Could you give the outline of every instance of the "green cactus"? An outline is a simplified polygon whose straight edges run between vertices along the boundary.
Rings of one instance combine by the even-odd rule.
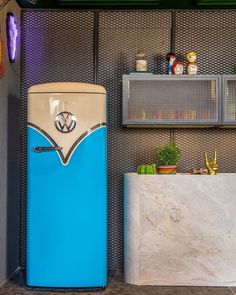
[[[137,169],[137,174],[156,174],[156,164],[149,164],[145,165],[139,165]]]

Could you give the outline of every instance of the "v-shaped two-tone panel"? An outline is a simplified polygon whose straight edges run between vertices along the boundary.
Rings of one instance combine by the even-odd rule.
[[[106,91],[102,86],[79,83],[49,83],[32,86],[28,92],[28,130],[27,173],[27,260],[26,281],[29,286],[48,287],[104,287],[107,283],[107,178],[106,137]]]
[[[28,93],[28,125],[42,133],[53,145],[54,147],[58,147],[57,151],[63,164],[67,164],[69,161],[77,145],[81,143],[82,140],[92,132],[106,125],[106,94],[105,89],[101,86],[91,84],[79,83],[48,83],[30,87]]]

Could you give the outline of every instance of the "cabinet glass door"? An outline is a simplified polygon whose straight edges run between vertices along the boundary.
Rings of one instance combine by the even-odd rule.
[[[125,78],[124,83],[128,84],[124,90],[123,113],[123,124],[128,125],[132,124],[143,125],[210,125],[214,125],[218,124],[219,118],[219,93],[218,89],[219,85],[218,78],[194,77],[184,76],[180,77],[175,77],[153,75],[145,78],[138,77],[136,76]]]
[[[224,76],[223,82],[224,80],[223,87],[223,124],[230,125],[235,125],[236,123],[236,77],[234,76]]]

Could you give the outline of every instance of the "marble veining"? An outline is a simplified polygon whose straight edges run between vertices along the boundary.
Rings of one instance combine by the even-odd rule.
[[[219,174],[215,176],[203,175],[139,175],[130,173],[125,175],[124,201],[125,205],[125,281],[132,284],[141,285],[218,286],[236,286],[236,174]]]

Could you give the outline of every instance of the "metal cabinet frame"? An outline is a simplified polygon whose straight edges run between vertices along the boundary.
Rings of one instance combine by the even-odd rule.
[[[235,81],[236,83],[236,75],[222,75],[222,91],[221,108],[221,119],[222,117],[221,124],[222,126],[220,127],[227,127],[236,128],[236,112],[235,115],[235,121],[227,121],[225,118],[225,110],[227,109],[226,92],[226,87],[225,87],[228,81]],[[236,104],[236,100],[235,98],[235,102]],[[236,95],[236,90],[235,93]]]
[[[171,128],[190,127],[192,128],[197,127],[211,127],[220,126],[222,121],[222,113],[223,115],[222,106],[222,76],[220,75],[158,75],[146,73],[134,73],[127,75],[123,75],[123,94],[122,117],[122,124],[128,127],[165,127]],[[173,81],[171,80],[180,81],[216,81],[216,121],[206,121],[202,120],[202,122],[197,121],[195,122],[188,122],[179,120],[175,120],[171,121],[165,119],[162,121],[156,121],[152,119],[147,119],[143,120],[139,119],[128,119],[128,102],[130,91],[130,81],[168,81],[166,80]]]

